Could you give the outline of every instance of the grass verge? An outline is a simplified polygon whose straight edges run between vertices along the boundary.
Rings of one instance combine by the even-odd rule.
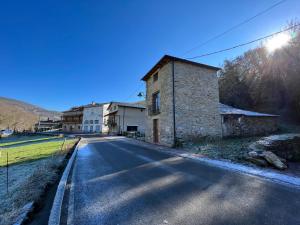
[[[39,207],[43,204],[42,197],[46,192],[50,186],[56,183],[66,162],[66,156],[70,154],[78,140],[78,139],[67,140],[67,141],[63,150],[61,150],[62,140],[55,142],[47,142],[36,144],[23,146],[22,152],[17,152],[21,148],[19,147],[7,149],[7,151],[11,151],[12,156],[9,168],[9,189],[6,193],[6,167],[0,167],[0,197],[1,201],[0,210],[0,225],[6,225],[14,223],[18,215],[22,212],[22,208],[29,202],[34,201],[35,205],[39,205]]]

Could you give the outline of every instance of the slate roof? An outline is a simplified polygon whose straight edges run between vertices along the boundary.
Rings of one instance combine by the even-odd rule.
[[[220,113],[223,115],[241,115],[257,117],[277,117],[280,115],[268,114],[262,113],[251,111],[244,110],[232,107],[232,106],[227,105],[220,103],[219,104]]]

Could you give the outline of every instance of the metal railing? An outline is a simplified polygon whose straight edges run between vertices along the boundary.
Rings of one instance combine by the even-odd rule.
[[[151,116],[156,115],[160,113],[160,107],[155,105],[148,105],[147,109],[148,107],[148,115]]]

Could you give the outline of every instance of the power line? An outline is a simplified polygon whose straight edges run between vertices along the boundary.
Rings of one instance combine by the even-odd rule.
[[[241,26],[262,15],[276,7],[281,4],[287,1],[288,0],[282,0],[276,3],[264,10],[249,18],[236,25],[233,26],[221,33],[214,36],[206,41],[203,42],[187,51],[183,54],[183,56],[189,53],[198,48],[203,46],[212,41],[219,38],[224,35]]]
[[[144,83],[140,83],[140,84],[136,90],[124,100],[126,101],[130,99],[135,96],[137,96],[137,92],[139,91],[143,84]]]
[[[281,31],[276,32],[271,34],[254,40],[231,47],[216,51],[208,53],[203,54],[201,55],[188,58],[186,59],[192,59],[199,58],[215,54],[227,51],[240,47],[254,43],[262,40],[273,36],[287,31],[299,26],[300,26],[300,24],[296,24],[296,25],[291,26]]]

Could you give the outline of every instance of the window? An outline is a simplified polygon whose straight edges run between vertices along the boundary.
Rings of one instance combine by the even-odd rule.
[[[88,126],[84,126],[84,131],[87,132],[88,132]]]
[[[99,120],[95,120],[94,122],[95,124],[99,124]]]
[[[96,125],[95,130],[97,131],[95,132],[100,132],[100,125]]]
[[[153,82],[157,81],[158,79],[158,73],[155,73],[153,76]]]
[[[152,113],[155,114],[159,113],[160,111],[160,92],[157,92],[153,94],[152,97]]]
[[[138,131],[138,126],[127,126],[127,131],[130,132],[134,131]]]
[[[84,124],[88,124],[88,120],[86,120],[85,119]]]
[[[78,126],[78,130],[82,129],[80,128],[82,127]]]
[[[90,126],[90,132],[93,132],[93,126]]]
[[[90,124],[93,124],[93,120],[90,120]]]

